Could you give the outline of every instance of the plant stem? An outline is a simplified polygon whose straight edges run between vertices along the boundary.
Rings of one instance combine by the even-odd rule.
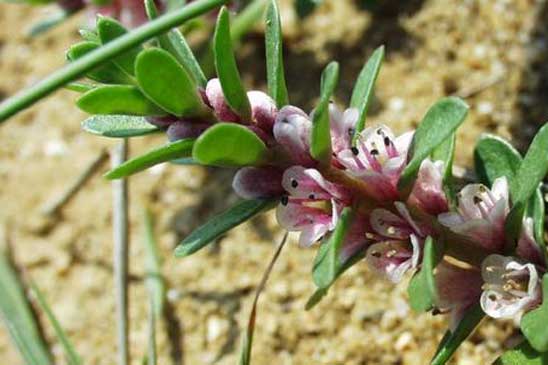
[[[129,331],[128,318],[128,245],[129,241],[128,236],[128,191],[126,178],[112,181],[113,197],[113,214],[114,254],[113,261],[116,304],[116,318],[118,345],[118,365],[126,365],[129,363],[128,336]],[[128,140],[124,138],[114,150],[112,156],[112,165],[115,167],[121,164],[127,159],[128,151]]]
[[[102,46],[96,50],[69,64],[30,88],[17,94],[0,105],[0,123],[43,98],[64,85],[81,77],[86,73],[105,62],[158,35],[164,33],[186,21],[228,2],[228,0],[200,0],[176,11],[170,12]]]

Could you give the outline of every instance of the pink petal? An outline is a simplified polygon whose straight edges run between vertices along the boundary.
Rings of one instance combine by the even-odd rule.
[[[418,208],[431,215],[436,215],[448,211],[448,203],[442,186],[443,162],[439,161],[433,162],[429,159],[425,159],[421,164],[416,181],[409,199],[411,204],[417,206]]]
[[[414,233],[413,229],[409,225],[406,221],[393,213],[385,209],[375,209],[371,214],[370,222],[372,227],[375,231],[383,236],[395,239],[399,239],[403,240],[408,239],[410,235]]]
[[[366,261],[370,269],[394,283],[400,282],[404,275],[409,269],[413,268],[414,261],[414,250],[411,244],[400,241],[386,241],[384,242],[377,243],[368,248],[367,252]]]
[[[311,157],[309,152],[310,144],[311,122],[307,115],[301,110],[295,107],[290,106],[286,106],[279,111],[273,129],[273,133],[276,140],[288,153],[295,163],[305,166],[313,166],[317,163]]]
[[[293,166],[285,171],[282,183],[283,187],[294,197],[316,200],[329,200],[333,197],[341,200],[347,198],[347,193],[343,188],[324,179],[320,172],[314,169],[307,169],[301,166]]]
[[[308,246],[319,240],[326,233],[334,228],[332,225],[332,216],[324,210],[322,209],[310,207],[298,204],[289,203],[286,205],[280,204],[277,209],[276,215],[279,223],[282,227],[289,231],[301,231],[300,245],[304,246]]]
[[[260,91],[249,91],[247,95],[251,105],[252,111],[252,117],[258,127],[269,133],[271,132],[278,112],[274,100],[264,93]]]

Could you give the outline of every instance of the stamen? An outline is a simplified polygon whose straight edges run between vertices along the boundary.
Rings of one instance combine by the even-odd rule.
[[[391,141],[389,137],[385,136],[384,138],[384,142],[385,146],[387,146],[388,147],[391,143]]]
[[[382,256],[380,252],[376,251],[372,251],[374,252],[371,252],[371,256],[375,257],[376,258],[380,258]]]
[[[314,200],[315,199],[315,195],[314,194],[310,194],[308,197],[309,199]]]
[[[395,250],[391,250],[387,252],[386,255],[387,258],[391,258],[395,256],[397,253],[397,251]]]
[[[369,232],[368,231],[365,235],[366,238],[369,239],[374,239],[376,236],[373,234]]]
[[[298,186],[299,185],[297,180],[293,179],[291,181],[291,185],[293,188],[297,188]]]
[[[482,198],[478,196],[474,196],[473,199],[474,204],[476,204],[476,205],[481,203],[483,202]]]
[[[358,148],[354,147],[353,148],[352,146],[351,151],[353,154],[353,155],[357,156],[359,153],[359,152]]]
[[[391,235],[392,235],[396,233],[396,228],[392,226],[390,226],[389,228],[388,226],[387,233]]]
[[[488,296],[489,300],[494,301],[498,298],[497,297],[495,294],[491,294]]]
[[[289,200],[288,196],[283,196],[281,199],[281,204],[285,206],[288,204]]]
[[[485,268],[487,272],[494,272],[496,268],[495,266],[488,266]],[[503,276],[504,278],[504,275]]]
[[[376,156],[379,155],[379,151],[376,149],[372,149],[370,152],[372,156]]]

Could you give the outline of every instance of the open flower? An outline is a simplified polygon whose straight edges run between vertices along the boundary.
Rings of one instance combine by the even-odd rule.
[[[457,212],[445,213],[439,215],[438,219],[440,223],[450,228],[452,231],[470,238],[477,242],[481,246],[493,252],[502,252],[505,243],[504,228],[505,219],[509,211],[509,197],[508,184],[505,177],[495,179],[491,190],[481,184],[470,184],[464,187],[458,195],[458,204]]]
[[[535,265],[528,263],[522,263],[520,259],[495,254],[487,257],[482,264],[482,276],[485,283],[483,287],[483,291],[480,301],[483,310],[490,316],[494,318],[511,318],[531,309],[540,303],[541,299],[541,291],[539,274]]]
[[[336,155],[343,150],[348,149],[352,147],[352,140],[359,115],[358,109],[352,108],[346,109],[343,113],[333,102],[329,106],[330,129],[333,153]]]
[[[309,246],[323,237],[327,232],[332,231],[335,227],[343,207],[350,203],[347,191],[342,187],[325,180],[316,169],[307,169],[301,166],[295,166],[286,170],[283,176],[282,185],[289,195],[283,198],[277,210],[277,218],[280,225],[289,231],[301,231],[299,242],[301,246]]]
[[[384,126],[365,128],[360,134],[356,147],[347,148],[337,153],[336,158],[339,163],[344,166],[349,174],[366,182],[370,187],[374,196],[381,200],[394,200],[398,199],[397,183],[406,164],[408,150],[414,133],[410,132],[406,133],[396,138],[388,127]]]
[[[385,278],[395,283],[400,282],[406,272],[418,266],[421,252],[421,247],[424,242],[424,232],[412,219],[404,205],[400,202],[396,202],[396,207],[399,213],[399,216],[385,209],[376,209],[371,213],[370,222],[373,231],[366,233],[366,238],[373,242],[367,250],[366,262],[371,269]]]

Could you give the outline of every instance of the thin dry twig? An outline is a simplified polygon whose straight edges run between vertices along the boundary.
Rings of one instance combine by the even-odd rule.
[[[56,215],[76,194],[102,166],[107,161],[108,153],[103,149],[85,168],[67,189],[60,195],[46,203],[41,209],[41,213],[48,216]]]
[[[112,181],[113,199],[113,223],[114,255],[113,260],[115,288],[118,348],[118,365],[129,365],[128,334],[129,334],[128,313],[128,248],[129,244],[128,231],[128,188],[126,179],[120,179]],[[113,151],[111,158],[113,168],[121,164],[127,159],[128,153],[128,141],[124,138]]]

